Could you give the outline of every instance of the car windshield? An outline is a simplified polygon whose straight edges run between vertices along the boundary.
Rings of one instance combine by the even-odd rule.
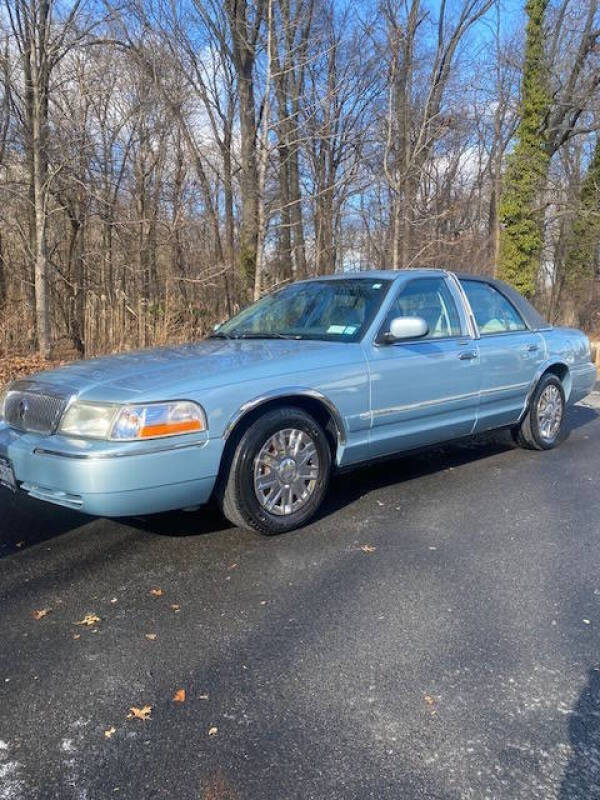
[[[225,338],[285,338],[316,339],[332,341],[356,341],[360,339],[373,319],[389,288],[390,281],[385,279],[353,278],[355,279],[316,280],[292,284],[256,302],[220,326],[213,336]]]

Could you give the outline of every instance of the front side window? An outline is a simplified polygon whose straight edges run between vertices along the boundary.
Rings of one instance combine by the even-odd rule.
[[[390,281],[385,279],[354,278],[333,280],[316,280],[292,284],[256,302],[220,326],[214,336],[225,338],[259,339],[266,338],[316,339],[331,341],[356,341],[361,338],[377,312],[390,286]]]
[[[422,339],[445,338],[462,334],[459,314],[454,300],[446,282],[443,278],[423,278],[410,281],[399,293],[392,305],[387,317],[385,330],[389,330],[392,319],[399,317],[422,317],[428,325],[428,333]]]
[[[526,326],[516,309],[502,294],[489,284],[483,282],[465,280],[461,283],[470,304],[481,335],[525,330]]]

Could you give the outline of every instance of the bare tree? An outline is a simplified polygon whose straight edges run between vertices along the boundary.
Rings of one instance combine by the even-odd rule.
[[[37,347],[86,356],[136,345],[198,338],[250,300],[291,279],[344,270],[435,265],[493,273],[499,229],[498,194],[517,125],[524,33],[493,0],[461,0],[451,8],[442,0],[424,5],[420,0],[379,0],[377,15],[358,0],[143,0],[103,0],[102,6],[78,0],[4,0],[0,22],[0,351]],[[544,211],[544,252],[539,279],[539,299],[553,319],[579,320],[591,328],[600,321],[593,311],[599,281],[596,273],[583,271],[574,291],[569,284],[574,240],[584,220],[596,220],[590,172],[600,117],[597,0],[556,0],[549,7],[544,43],[550,97],[541,135],[548,150],[548,173],[540,203]],[[597,227],[586,224],[586,252],[596,253]]]

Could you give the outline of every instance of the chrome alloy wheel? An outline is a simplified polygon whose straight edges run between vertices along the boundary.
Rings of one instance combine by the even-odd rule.
[[[542,392],[538,400],[536,412],[539,429],[541,437],[547,441],[552,441],[557,435],[561,424],[563,413],[563,401],[559,389],[554,385],[550,383]]]
[[[261,506],[270,513],[281,516],[287,516],[303,508],[312,496],[320,473],[318,453],[315,443],[309,434],[301,430],[292,428],[281,430],[272,435],[263,446],[254,461],[254,491]]]

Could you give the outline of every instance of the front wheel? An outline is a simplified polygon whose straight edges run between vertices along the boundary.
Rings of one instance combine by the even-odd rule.
[[[241,437],[236,447],[220,491],[218,495],[223,513],[233,524],[269,535],[285,532],[306,524],[320,506],[328,486],[331,467],[331,450],[324,431],[314,418],[300,408],[290,407],[277,408],[267,412],[253,422]]]
[[[532,396],[527,413],[519,427],[515,429],[514,436],[517,443],[523,447],[530,449],[543,450],[551,449],[559,443],[564,429],[565,409],[565,396],[562,383],[556,375],[548,373],[541,378]]]

